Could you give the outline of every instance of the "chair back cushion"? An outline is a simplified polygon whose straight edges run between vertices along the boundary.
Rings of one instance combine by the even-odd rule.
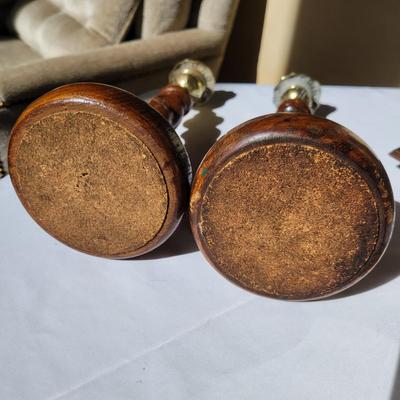
[[[139,4],[141,0],[34,0],[27,3],[21,3],[14,13],[13,26],[22,40],[44,57],[51,57],[80,52],[120,42],[123,38],[129,27]]]
[[[86,28],[98,33],[106,39],[110,43],[117,43],[122,40],[132,21],[135,13],[140,3],[140,0],[50,0],[62,10],[82,24]]]
[[[141,31],[141,37],[145,38],[169,32],[183,29],[187,26],[191,9],[192,0],[144,0],[143,11],[143,19]]]

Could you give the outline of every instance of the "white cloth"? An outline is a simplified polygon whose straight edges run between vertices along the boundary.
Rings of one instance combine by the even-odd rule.
[[[210,267],[197,250],[185,224],[166,245],[139,260],[119,261],[106,260],[81,254],[59,243],[44,232],[32,221],[20,204],[7,177],[0,184],[0,400],[124,400],[159,399],[166,400],[221,399],[392,400],[400,398],[399,340],[400,336],[400,231],[398,222],[393,241],[382,261],[366,279],[339,297],[323,301],[295,303],[273,300],[253,295],[231,284]],[[396,199],[400,201],[400,169],[388,153],[400,144],[400,89],[323,87],[322,103],[338,107],[329,117],[356,132],[372,147],[387,169],[393,185]],[[201,110],[192,110],[179,129],[193,150],[204,151],[204,143],[211,143],[219,134],[250,118],[274,111],[271,87],[233,84],[220,84],[215,99]]]

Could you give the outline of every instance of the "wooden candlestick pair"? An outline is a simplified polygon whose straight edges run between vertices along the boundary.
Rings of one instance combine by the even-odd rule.
[[[275,92],[276,113],[251,120],[232,130],[210,149],[197,171],[190,200],[190,218],[195,239],[204,255],[224,276],[243,287],[263,295],[296,300],[326,297],[351,286],[371,270],[385,250],[393,228],[394,204],[390,183],[382,166],[369,149],[347,129],[331,121],[313,116],[319,100],[319,84],[304,75],[291,75],[282,79]],[[148,105],[129,93],[108,86],[91,84],[70,85],[53,91],[34,102],[22,115],[14,127],[9,150],[10,173],[18,195],[32,217],[48,232],[70,246],[87,253],[114,258],[132,257],[150,251],[162,243],[175,229],[185,208],[190,178],[190,164],[183,146],[167,121],[175,126],[190,107],[194,98],[201,100],[209,95],[214,82],[208,68],[194,62],[187,62],[178,66],[172,74],[173,86],[166,86]]]

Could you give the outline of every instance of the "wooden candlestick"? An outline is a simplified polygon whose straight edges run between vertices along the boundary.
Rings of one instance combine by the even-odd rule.
[[[191,167],[187,153],[179,137],[172,127],[177,125],[193,104],[207,100],[213,90],[214,80],[212,73],[204,64],[190,60],[185,60],[174,68],[170,75],[170,84],[161,90],[148,104],[129,92],[107,85],[92,83],[80,83],[63,86],[44,95],[31,104],[18,119],[12,131],[9,147],[9,170],[12,182],[21,201],[34,220],[51,235],[71,247],[86,253],[109,258],[129,258],[149,252],[164,242],[175,230],[187,206],[191,176]]]
[[[394,203],[390,182],[382,165],[365,143],[346,128],[334,122],[312,115],[318,104],[320,88],[319,83],[303,75],[292,75],[283,78],[275,90],[275,101],[279,112],[250,120],[233,129],[213,146],[202,161],[194,180],[190,204],[190,219],[196,242],[209,262],[226,277],[242,287],[262,295],[283,299],[298,300],[318,299],[335,294],[351,286],[370,272],[385,251],[393,229]]]

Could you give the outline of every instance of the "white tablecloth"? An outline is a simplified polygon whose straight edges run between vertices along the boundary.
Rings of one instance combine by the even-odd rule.
[[[6,177],[0,184],[0,400],[39,400],[205,399],[252,399],[363,400],[400,399],[400,227],[398,222],[389,250],[375,270],[357,286],[330,300],[304,303],[292,303],[259,297],[232,285],[208,265],[196,248],[186,223],[164,247],[138,260],[110,261],[81,254],[59,243],[40,229],[25,212]],[[393,184],[396,200],[400,201],[400,169],[388,153],[400,144],[400,89],[336,87],[323,87],[322,103],[338,108],[328,116],[356,132],[373,148],[385,166]],[[233,84],[221,84],[209,105],[191,112],[179,129],[195,162],[220,134],[250,118],[274,111],[271,87]]]

